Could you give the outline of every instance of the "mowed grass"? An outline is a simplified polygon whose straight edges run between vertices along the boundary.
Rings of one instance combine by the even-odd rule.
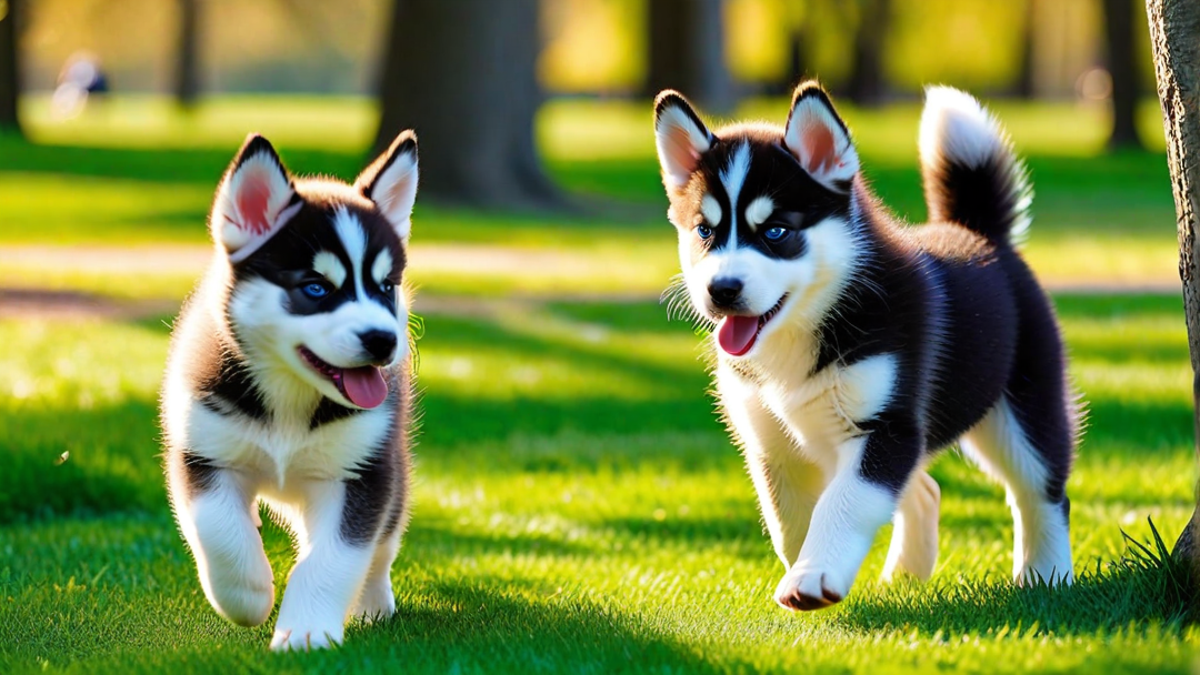
[[[677,265],[651,156],[646,149],[614,150],[647,116],[631,107],[549,109],[541,127],[555,175],[567,186],[624,203],[616,213],[600,208],[580,216],[488,215],[418,205],[411,270],[421,288],[420,384],[422,415],[413,524],[393,573],[399,612],[381,625],[352,625],[343,648],[329,653],[273,655],[265,651],[271,630],[233,628],[208,607],[166,505],[159,464],[155,404],[171,316],[153,307],[127,318],[0,318],[0,617],[0,672],[327,672],[335,669],[426,672],[864,672],[1191,671],[1200,634],[1184,622],[1175,576],[1121,534],[1156,549],[1148,517],[1170,543],[1191,512],[1194,476],[1187,344],[1180,299],[1166,294],[1067,292],[1056,295],[1078,386],[1090,406],[1089,426],[1069,489],[1078,584],[1068,590],[1015,589],[1009,581],[1012,528],[1002,491],[951,451],[932,470],[943,491],[940,563],[930,584],[877,582],[889,534],[884,528],[848,601],[829,611],[794,616],[769,599],[783,570],[763,533],[750,482],[713,413],[697,336],[653,300]],[[279,146],[294,168],[352,177],[361,162],[366,111],[360,102],[244,101],[231,100],[191,120],[146,114],[140,139],[116,120],[33,126],[44,147],[0,140],[0,286],[55,287],[168,304],[183,297],[203,257],[203,216],[216,178],[247,126],[286,117]],[[1085,147],[1043,140],[1031,162],[1041,199],[1029,254],[1041,272],[1066,284],[1158,284],[1174,278],[1172,213],[1164,159],[1153,153],[1090,158]],[[863,132],[864,155],[877,157],[876,185],[899,210],[920,217],[920,193],[912,158]],[[285,533],[269,523],[264,532],[281,590],[292,558]],[[861,114],[868,123],[907,129],[914,111]],[[1049,107],[1023,117],[1074,121],[1072,108]],[[1063,134],[1085,139],[1098,122],[1084,114]],[[590,150],[583,128],[606,140]],[[156,102],[115,102],[135,112]]]

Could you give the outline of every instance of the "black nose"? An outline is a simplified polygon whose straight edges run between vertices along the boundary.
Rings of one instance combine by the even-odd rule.
[[[360,340],[366,352],[376,361],[389,361],[392,357],[397,344],[397,336],[393,332],[381,330],[369,330],[359,335]]]
[[[743,289],[743,283],[740,279],[732,277],[720,277],[712,280],[708,288],[710,295],[717,306],[726,307],[734,305],[738,300]]]

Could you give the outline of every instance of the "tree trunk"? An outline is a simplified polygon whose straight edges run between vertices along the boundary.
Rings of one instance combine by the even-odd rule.
[[[795,26],[788,36],[788,61],[785,73],[785,93],[789,95],[800,82],[806,79],[809,72],[809,67],[806,49],[809,29],[807,23]]]
[[[178,0],[179,19],[178,28],[178,39],[175,68],[174,92],[177,102],[184,107],[192,107],[196,102],[199,92],[198,28],[199,20],[199,0]]]
[[[677,89],[710,112],[730,113],[736,103],[733,81],[726,62],[724,30],[724,0],[647,0],[649,44],[646,88],[649,95],[655,95],[663,89]]]
[[[544,208],[565,206],[563,196],[544,173],[535,148],[534,118],[543,98],[537,81],[536,62],[541,49],[538,0],[396,0],[392,16],[391,36],[385,50],[380,93],[381,121],[374,145],[377,152],[385,148],[401,130],[414,127],[420,142],[421,195],[440,201],[480,207]]]
[[[21,76],[20,78],[17,18],[19,4],[18,0],[0,0],[0,132],[21,134],[18,109]]]
[[[1036,70],[1037,0],[1026,0],[1025,15],[1025,23],[1022,27],[1018,72],[1013,93],[1017,96],[1024,99],[1033,99],[1036,95]]]
[[[1112,106],[1113,124],[1108,144],[1109,148],[1142,147],[1136,128],[1136,112],[1139,89],[1134,39],[1134,0],[1104,0],[1105,31],[1107,46],[1107,63],[1112,83]]]
[[[1180,248],[1179,269],[1183,287],[1188,338],[1193,374],[1194,431],[1200,440],[1200,251],[1196,246],[1197,227],[1200,216],[1200,42],[1195,37],[1200,34],[1200,4],[1192,0],[1146,0],[1159,95],[1163,114],[1168,160],[1177,215],[1177,230]],[[1200,540],[1200,495],[1196,509],[1176,544],[1174,555],[1190,563],[1192,590],[1200,586],[1200,549],[1196,545]]]
[[[847,88],[848,96],[855,102],[861,105],[877,105],[882,102],[884,95],[883,63],[884,43],[890,22],[891,0],[859,0],[859,23],[854,35],[854,42],[852,66]]]

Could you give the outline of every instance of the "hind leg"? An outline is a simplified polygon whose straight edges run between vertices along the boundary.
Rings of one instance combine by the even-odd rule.
[[[394,614],[396,605],[391,580],[391,568],[400,548],[402,536],[407,527],[409,515],[408,504],[408,474],[406,466],[392,467],[393,491],[381,532],[375,544],[371,564],[363,587],[349,613],[368,621],[390,617]]]
[[[893,520],[894,526],[892,538],[882,576],[885,581],[892,581],[901,576],[911,576],[923,581],[930,579],[937,560],[940,495],[940,488],[931,476],[923,471],[918,471],[913,476],[902,494]]]
[[[1013,576],[1019,585],[1039,582],[1071,584],[1073,574],[1068,522],[1069,506],[1064,489],[1073,444],[1068,424],[1050,423],[1041,425],[1032,433],[1023,419],[1035,419],[1037,415],[1066,414],[1062,403],[1040,407],[1026,406],[1031,412],[1025,416],[1006,394],[986,417],[962,438],[962,447],[987,472],[1005,485],[1014,520],[1014,547]]]
[[[400,531],[398,527],[395,532],[382,538],[376,545],[369,572],[361,592],[351,611],[351,615],[360,617],[366,621],[390,617],[395,611],[395,600],[391,580],[391,568],[400,547]]]

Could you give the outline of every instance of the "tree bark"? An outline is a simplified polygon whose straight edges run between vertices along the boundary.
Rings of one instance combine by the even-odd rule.
[[[730,113],[737,102],[733,82],[726,62],[723,0],[647,0],[649,41],[646,93],[652,96],[664,89],[676,89],[711,112]]]
[[[1180,255],[1179,268],[1182,284],[1193,379],[1194,428],[1196,438],[1200,440],[1200,251],[1196,246],[1197,227],[1200,216],[1200,39],[1200,4],[1192,0],[1146,0],[1154,58],[1159,100],[1162,108],[1168,160],[1176,209]],[[1198,486],[1197,507],[1176,544],[1174,556],[1190,563],[1191,587],[1194,592],[1200,585],[1200,551],[1195,544],[1200,541],[1200,486]]]
[[[808,63],[807,45],[809,28],[806,20],[805,24],[795,26],[788,36],[788,48],[787,53],[788,61],[785,73],[785,86],[783,90],[786,94],[790,95],[796,86],[802,81],[806,79],[810,69]]]
[[[1113,122],[1108,144],[1110,148],[1142,147],[1136,128],[1136,112],[1139,89],[1134,37],[1134,0],[1103,0],[1107,50],[1107,62],[1112,84],[1112,110]]]
[[[178,0],[179,19],[178,28],[178,41],[176,55],[174,89],[176,101],[183,107],[194,107],[199,94],[199,4],[200,0]]]
[[[545,174],[535,148],[534,119],[542,100],[535,64],[541,49],[538,0],[396,0],[392,14],[391,36],[385,50],[380,89],[381,121],[374,145],[381,152],[402,129],[414,128],[420,141],[421,195],[440,201],[471,206],[545,209],[567,205],[558,189]]]
[[[1026,0],[1025,13],[1025,23],[1022,27],[1018,72],[1016,81],[1013,88],[1013,93],[1017,96],[1024,99],[1033,99],[1036,95],[1036,80],[1037,10],[1038,0]]]
[[[853,61],[847,88],[848,97],[860,105],[879,105],[884,97],[883,56],[885,39],[890,24],[891,0],[859,0],[859,23],[854,35]]]
[[[0,132],[21,134],[21,129],[18,111],[19,96],[21,89],[17,19],[19,4],[18,0],[0,0]]]

